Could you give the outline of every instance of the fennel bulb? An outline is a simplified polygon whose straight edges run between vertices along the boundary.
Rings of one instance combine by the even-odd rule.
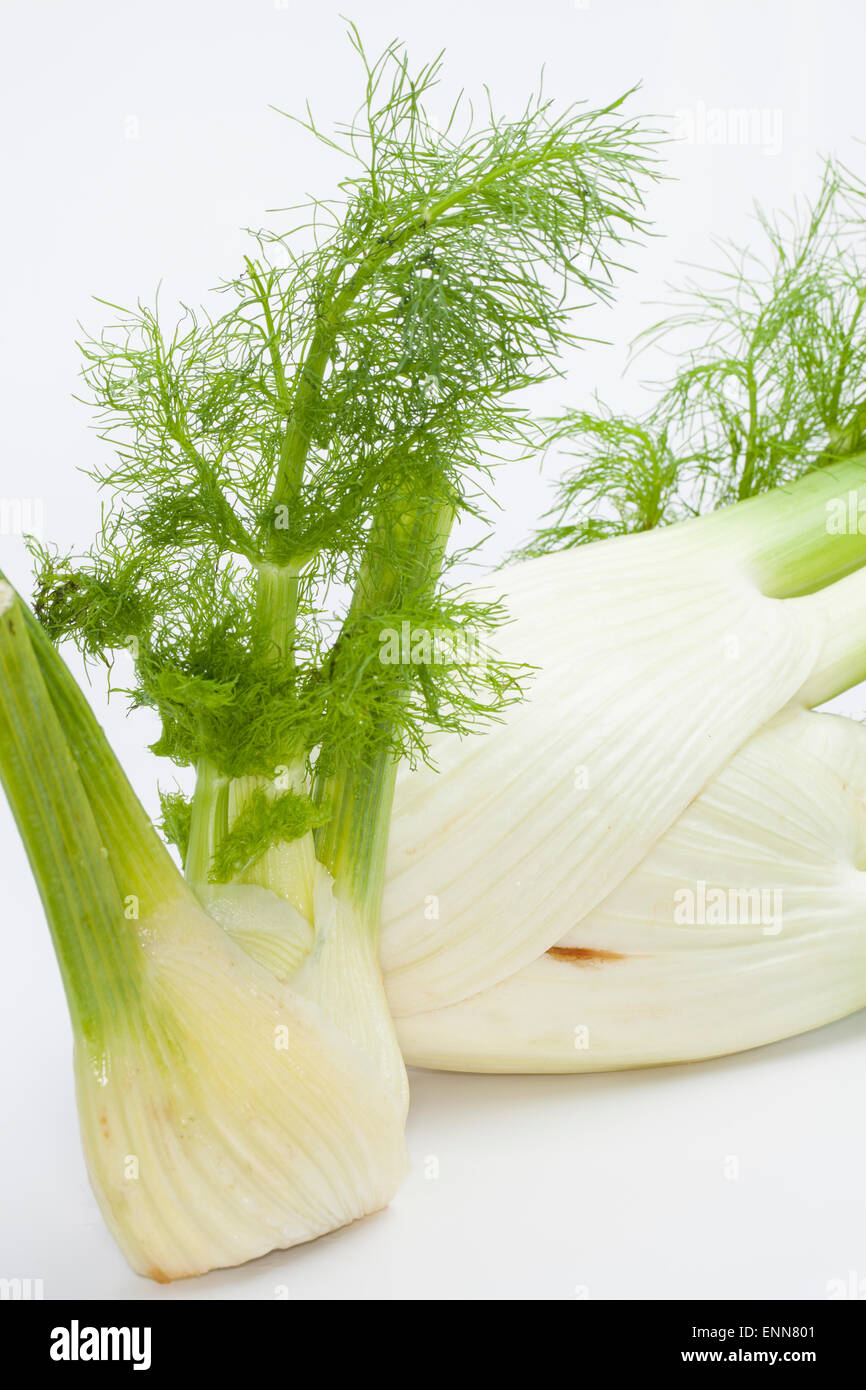
[[[72,678],[6,583],[0,585],[0,771],[42,895],[64,981],[74,1030],[76,1091],[83,1146],[91,1182],[107,1224],[134,1270],[162,1282],[237,1263],[323,1233],[387,1204],[405,1171],[404,1111],[364,1051],[313,1002],[275,980],[210,919],[185,883],[141,810]]]
[[[421,769],[399,779],[383,912],[382,964],[404,1054],[409,1062],[488,1069],[573,1070],[711,1055],[823,1022],[865,1002],[859,928],[821,935],[822,897],[817,888],[797,919],[812,917],[812,935],[789,951],[790,929],[756,940],[752,959],[767,965],[750,975],[752,1012],[732,1027],[728,1007],[744,951],[712,954],[702,928],[676,933],[677,952],[657,921],[660,908],[654,863],[700,822],[704,797],[725,788],[743,759],[770,760],[743,813],[744,867],[729,867],[729,885],[775,887],[778,863],[750,838],[775,798],[773,758],[784,764],[789,752],[780,733],[761,733],[786,707],[823,702],[866,675],[866,572],[859,570],[813,593],[790,597],[863,562],[863,536],[827,534],[826,503],[849,489],[866,496],[866,460],[853,458],[779,491],[694,521],[524,562],[504,572],[498,584],[513,621],[496,639],[504,652],[519,648],[537,668],[525,701],[472,745],[446,736],[432,741],[439,775]],[[710,880],[715,848],[707,830],[678,869],[682,886]],[[715,970],[719,1009],[689,1012],[688,989],[708,990]],[[597,1046],[581,1051],[573,1041],[588,1009],[598,1009]],[[774,990],[772,961],[792,996],[779,1009],[761,1006],[761,989]],[[836,829],[843,838],[859,828],[851,798],[839,802]],[[561,952],[586,949],[628,956],[625,962],[596,955],[593,971]],[[829,951],[827,989],[811,992],[805,977]],[[651,1013],[663,978],[668,991],[641,1050],[639,1021]],[[854,787],[862,730],[845,727]],[[627,900],[631,925],[627,948],[605,914],[618,922]],[[846,987],[834,988],[836,966],[850,972]]]
[[[78,1093],[91,1177],[111,1228],[137,1270],[174,1278],[309,1238],[387,1202],[403,1168],[407,1082],[378,964],[382,885],[397,764],[425,756],[431,728],[471,734],[521,696],[521,662],[382,662],[383,641],[404,626],[453,638],[501,622],[500,609],[448,584],[451,530],[462,512],[478,512],[490,472],[481,446],[526,456],[532,425],[511,394],[550,377],[562,349],[576,340],[568,305],[574,297],[606,300],[620,244],[641,229],[641,185],[652,172],[647,138],[618,109],[557,111],[540,93],[511,121],[487,109],[481,126],[454,113],[444,132],[427,119],[423,99],[440,78],[438,60],[414,73],[396,44],[371,63],[350,26],[363,66],[363,103],[354,121],[331,138],[307,127],[348,162],[343,203],[312,206],[313,230],[261,231],[216,305],[166,326],[157,307],[110,308],[116,321],[83,344],[85,380],[114,455],[99,476],[110,497],[94,547],[80,558],[37,545],[39,628],[10,597],[0,701],[14,738],[0,747],[0,770],[46,905],[76,1030]],[[131,703],[155,710],[162,730],[153,751],[194,772],[195,792],[164,797],[164,826],[184,861],[180,880],[50,641],[69,638],[93,661],[128,652],[134,670]],[[56,741],[66,761],[63,802],[44,751]],[[117,1171],[124,1152],[135,1160],[133,1177]]]

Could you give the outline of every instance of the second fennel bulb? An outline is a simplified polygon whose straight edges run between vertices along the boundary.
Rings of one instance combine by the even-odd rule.
[[[854,459],[786,490],[685,525],[530,561],[506,571],[499,586],[513,620],[499,641],[537,667],[527,701],[473,745],[442,737],[433,746],[441,772],[415,771],[399,779],[384,906],[383,957],[388,992],[406,1059],[422,1065],[491,1070],[577,1070],[678,1060],[736,1050],[817,1025],[866,1004],[866,966],[859,859],[863,814],[863,729],[803,713],[865,675],[866,580],[854,553],[857,538],[827,535],[825,506],[835,493],[863,486],[864,462]],[[674,925],[675,892],[713,883],[728,890],[778,889],[787,905],[779,933],[744,926]],[[584,1026],[596,1042],[581,1048]]]

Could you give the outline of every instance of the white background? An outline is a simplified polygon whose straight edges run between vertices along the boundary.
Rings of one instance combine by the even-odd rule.
[[[105,1232],[89,1189],[78,1147],[65,1008],[41,908],[6,805],[0,806],[0,871],[2,875],[0,1276],[42,1278],[46,1297],[237,1298],[823,1298],[832,1280],[865,1279],[863,1016],[748,1055],[694,1066],[596,1077],[494,1078],[415,1074],[408,1135],[414,1170],[388,1212],[306,1247],[162,1290],[132,1275]],[[153,294],[194,300],[236,266],[245,241],[238,227],[263,224],[267,210],[333,191],[340,165],[268,106],[299,111],[308,95],[322,124],[352,115],[360,78],[335,5],[265,0],[3,0],[0,41],[3,174],[0,496],[41,500],[47,538],[66,548],[90,541],[97,519],[96,489],[78,473],[104,456],[76,402],[76,320],[98,328],[102,313],[92,294],[122,303]],[[583,351],[565,384],[550,386],[539,407],[586,403],[595,388],[622,405],[641,403],[640,377],[620,378],[628,341],[652,319],[679,262],[709,259],[713,235],[749,239],[753,200],[775,209],[816,188],[821,154],[835,153],[866,174],[862,72],[866,20],[860,0],[588,0],[355,1],[347,7],[373,52],[399,34],[418,62],[447,47],[447,90],[491,88],[501,111],[521,107],[543,64],[549,95],[600,104],[642,80],[630,107],[669,129],[687,112],[696,136],[665,148],[666,181],[652,190],[649,209],[659,237],[634,254],[614,311],[586,316],[584,330],[614,343]],[[144,750],[156,732],[149,716],[106,707],[98,678],[91,697],[141,796],[155,810],[156,764]],[[550,478],[523,466],[499,480],[503,519],[486,552],[493,560],[522,538],[544,505]],[[708,142],[705,120],[711,108],[757,110],[772,137],[747,144]],[[0,537],[3,567],[26,592],[30,567],[18,538]],[[847,697],[846,710],[863,715],[861,690]]]

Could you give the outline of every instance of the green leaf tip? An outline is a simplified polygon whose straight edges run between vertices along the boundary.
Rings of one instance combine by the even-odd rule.
[[[189,843],[191,819],[191,802],[181,791],[165,792],[160,789],[159,794],[162,815],[158,826],[167,842],[174,845],[180,854],[182,864],[186,860]]]
[[[214,853],[210,876],[210,882],[226,883],[253,864],[273,845],[296,840],[328,819],[329,810],[316,805],[306,796],[292,789],[270,798],[262,788],[257,787]]]

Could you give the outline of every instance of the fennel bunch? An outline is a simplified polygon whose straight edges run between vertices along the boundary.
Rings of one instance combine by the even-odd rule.
[[[513,394],[547,378],[575,335],[568,297],[607,299],[620,250],[641,228],[641,186],[653,169],[648,139],[619,109],[558,111],[539,94],[512,120],[489,113],[480,124],[459,103],[442,130],[428,120],[423,102],[441,76],[438,60],[416,72],[396,45],[372,63],[350,29],[364,72],[360,114],[332,137],[306,125],[347,167],[337,203],[314,206],[298,227],[256,234],[241,270],[210,307],[167,324],[159,307],[110,308],[115,322],[83,344],[86,383],[114,456],[99,476],[109,498],[96,544],[80,557],[38,548],[37,626],[10,592],[4,594],[6,665],[0,686],[9,739],[0,741],[0,769],[46,906],[74,1020],[79,1105],[90,1176],[110,1226],[134,1267],[159,1278],[195,1273],[300,1241],[384,1205],[403,1172],[407,1084],[378,961],[381,898],[395,778],[400,760],[424,760],[432,730],[470,735],[521,697],[522,660],[460,661],[464,634],[497,627],[502,608],[449,581],[454,521],[484,508],[491,454],[525,456],[533,431]],[[182,879],[132,794],[50,640],[74,639],[86,658],[111,664],[120,650],[132,657],[131,704],[155,710],[162,730],[153,751],[194,772],[194,794],[166,793],[163,826],[184,861]],[[407,628],[437,635],[441,660],[382,660],[383,640]],[[65,782],[53,784],[47,751],[62,749]]]

